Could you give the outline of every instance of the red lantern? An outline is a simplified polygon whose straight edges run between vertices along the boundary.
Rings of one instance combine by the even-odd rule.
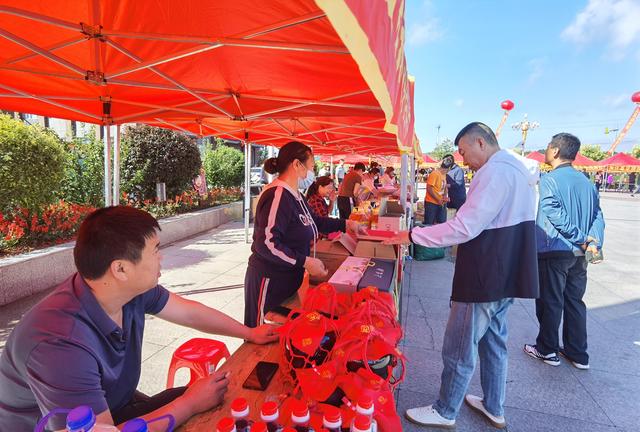
[[[636,103],[640,103],[640,91],[638,91],[633,94],[631,98],[632,102]]]
[[[506,100],[501,103],[502,110],[503,108],[505,111],[509,111],[513,109],[514,107],[514,103],[510,100]]]

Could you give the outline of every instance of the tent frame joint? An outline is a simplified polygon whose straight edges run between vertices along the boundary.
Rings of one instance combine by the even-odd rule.
[[[105,43],[106,39],[102,32],[103,26],[98,24],[93,25],[81,22],[80,25],[80,32],[88,39],[96,39]]]
[[[105,86],[107,82],[105,75],[103,72],[97,71],[87,70],[85,76],[85,80],[94,84],[101,86]]]

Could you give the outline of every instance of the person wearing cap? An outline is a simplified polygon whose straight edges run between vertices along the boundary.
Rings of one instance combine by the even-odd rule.
[[[433,404],[408,409],[405,416],[413,422],[434,427],[453,427],[463,401],[486,418],[494,427],[505,428],[504,408],[507,373],[507,313],[515,298],[537,298],[539,294],[536,240],[536,186],[539,176],[537,163],[500,148],[492,130],[483,123],[475,122],[463,128],[456,137],[455,143],[466,164],[476,172],[470,187],[466,202],[462,205],[454,218],[444,223],[427,227],[416,227],[399,235],[386,243],[414,243],[429,247],[443,247],[459,244],[453,279],[450,311],[442,348],[443,369],[438,399]],[[479,357],[483,397],[466,394]]]
[[[447,169],[446,180],[448,201],[446,205],[448,209],[458,210],[466,200],[465,176],[463,170],[455,163],[454,156],[450,154],[443,156],[442,166]]]
[[[40,418],[55,408],[71,408],[86,404],[92,409],[99,424],[120,425],[133,418],[153,419],[170,413],[179,425],[193,415],[221,404],[229,382],[227,373],[217,372],[194,382],[191,386],[168,389],[154,396],[147,396],[135,390],[140,379],[143,337],[146,313],[171,322],[211,334],[231,336],[262,344],[277,340],[275,328],[267,325],[251,329],[221,312],[172,293],[158,284],[162,258],[158,233],[160,226],[154,217],[147,212],[130,207],[117,206],[98,209],[87,216],[80,226],[73,253],[77,271],[25,314],[10,334],[0,358],[0,431],[32,431]],[[59,430],[66,428],[64,416],[54,416],[49,422],[48,429]]]
[[[357,222],[319,216],[312,212],[300,190],[309,188],[314,182],[315,178],[313,153],[309,147],[299,142],[291,141],[281,148],[277,157],[268,159],[264,163],[264,170],[270,174],[279,174],[277,178],[264,188],[257,203],[251,252],[245,277],[245,293],[244,324],[250,327],[255,327],[263,323],[265,314],[280,306],[283,302],[296,293],[302,282],[305,270],[312,276],[326,276],[327,272],[322,261],[311,255],[311,245],[323,234],[349,230],[355,233],[361,229]]]

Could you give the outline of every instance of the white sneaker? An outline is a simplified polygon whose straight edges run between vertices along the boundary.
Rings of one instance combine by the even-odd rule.
[[[455,428],[455,420],[450,420],[443,417],[434,409],[432,405],[427,406],[408,409],[405,414],[406,418],[412,422],[426,426],[443,428],[447,429],[451,429]]]
[[[534,358],[541,360],[545,363],[552,366],[560,366],[560,359],[556,353],[552,353],[545,355],[538,351],[536,345],[525,344],[523,349],[525,353]]]
[[[565,353],[561,348],[560,353],[560,354],[568,360],[569,360],[574,367],[580,370],[589,370],[590,368],[589,364],[584,364],[577,362],[573,360],[565,354]]]
[[[504,416],[495,416],[488,412],[484,406],[482,398],[473,395],[467,394],[465,397],[465,401],[469,407],[478,412],[484,415],[487,419],[493,426],[497,428],[502,429],[506,427],[506,422]]]

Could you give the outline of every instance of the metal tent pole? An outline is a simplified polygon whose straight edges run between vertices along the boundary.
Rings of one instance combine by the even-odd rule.
[[[407,191],[407,184],[408,158],[407,154],[402,153],[401,158],[401,165],[400,169],[401,173],[400,180],[400,188],[401,186],[400,195],[400,199],[402,207],[406,209]]]
[[[245,184],[244,207],[244,219],[245,237],[245,241],[248,245],[250,243],[249,234],[249,223],[251,208],[251,193],[250,176],[251,154],[251,145],[248,140],[248,133],[245,133],[245,139],[244,143],[245,151]]]
[[[105,128],[104,141],[104,206],[106,207],[110,206],[112,202],[111,189],[111,154],[110,137],[110,133],[109,126],[99,126]]]
[[[114,206],[119,205],[120,201],[120,147],[121,133],[120,125],[116,125],[116,133],[113,152],[113,194],[112,201]]]

